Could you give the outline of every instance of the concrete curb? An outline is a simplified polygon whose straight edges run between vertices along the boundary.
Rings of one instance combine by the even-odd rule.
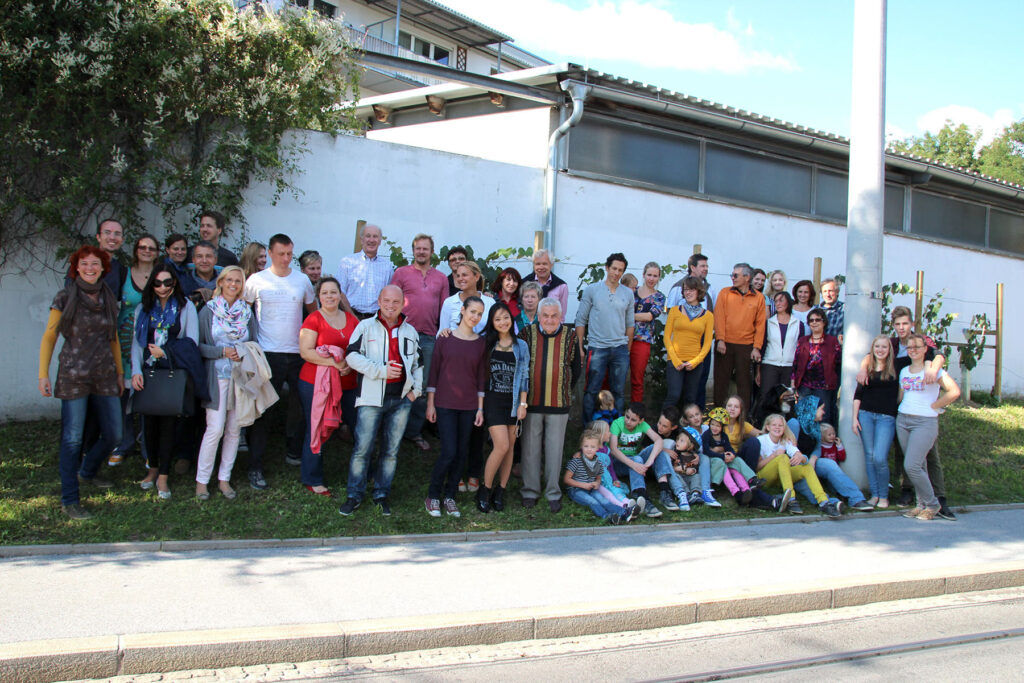
[[[719,591],[682,595],[660,600],[626,600],[536,608],[415,617],[252,628],[118,635],[16,643],[0,645],[0,679],[7,683],[42,682],[199,669],[212,669],[376,655],[444,647],[459,647],[657,628],[712,621],[828,609],[915,598],[1024,586],[1024,560],[946,569],[884,574],[842,580],[802,582],[737,591]]]
[[[347,536],[315,538],[268,539],[185,540],[81,544],[21,545],[0,546],[0,558],[59,555],[96,554],[108,554],[134,552],[179,552],[293,547],[304,548],[375,545],[389,545],[413,543],[482,542],[544,538],[574,535],[583,536],[608,534],[640,533],[670,530],[740,527],[777,524],[800,523],[804,524],[832,521],[823,516],[811,514],[803,517],[783,516],[775,517],[684,522],[663,522],[616,527],[602,526],[524,530],[383,535],[379,536]],[[957,513],[985,512],[1024,509],[1024,503],[956,506]],[[904,510],[892,510],[849,514],[859,519],[899,516]]]

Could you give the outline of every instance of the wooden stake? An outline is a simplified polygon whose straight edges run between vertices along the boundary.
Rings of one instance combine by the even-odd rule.
[[[693,245],[693,254],[701,253],[702,249],[702,245],[698,243]]]
[[[1004,283],[997,283],[997,290],[996,308],[995,353],[995,372],[993,392],[998,402],[1001,402],[1001,379],[1003,359],[1003,325],[1004,303]]]
[[[822,265],[822,257],[815,257],[813,263],[813,273],[812,278],[814,289],[818,294],[812,304],[817,304],[820,300],[821,277]]]
[[[353,253],[358,252],[362,250],[361,239],[361,233],[363,228],[367,223],[367,221],[363,219],[359,219],[356,223],[356,227],[354,244]]]
[[[924,271],[918,270],[916,275],[915,296],[915,332],[920,333],[922,328],[923,293],[924,283]]]

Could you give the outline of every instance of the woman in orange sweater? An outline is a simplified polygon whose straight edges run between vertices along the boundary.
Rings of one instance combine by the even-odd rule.
[[[682,282],[683,302],[669,310],[664,333],[664,342],[669,358],[666,381],[667,390],[663,408],[671,405],[686,404],[696,402],[701,378],[701,364],[706,362],[711,348],[714,325],[714,315],[702,307],[706,288],[700,279],[689,275]]]

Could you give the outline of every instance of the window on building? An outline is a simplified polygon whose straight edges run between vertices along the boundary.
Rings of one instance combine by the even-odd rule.
[[[989,247],[1024,255],[1024,216],[1009,213],[992,208],[990,212],[989,235]]]
[[[985,246],[986,208],[983,206],[927,193],[914,189],[911,198],[911,233],[978,246]]]
[[[847,218],[848,196],[848,179],[845,174],[830,172],[819,169],[817,173],[817,180],[815,196],[815,214],[824,217],[840,220],[845,222]]]
[[[715,144],[708,144],[706,150],[705,190],[707,194],[788,210],[810,213],[811,167]]]
[[[904,224],[904,212],[905,190],[903,187],[891,184],[885,184],[884,209],[884,229],[889,231],[898,232],[902,232]]]
[[[643,128],[598,117],[584,115],[583,121],[571,130],[568,143],[568,165],[570,169],[618,178],[633,180],[662,187],[697,192],[699,185],[699,165],[700,157],[699,142],[695,139],[650,128]]]
[[[450,64],[451,52],[449,49],[436,45],[419,37],[404,31],[399,31],[399,46],[403,48],[411,51],[421,56],[446,66]]]

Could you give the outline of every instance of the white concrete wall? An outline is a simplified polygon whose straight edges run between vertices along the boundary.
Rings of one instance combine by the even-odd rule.
[[[799,279],[812,279],[814,257],[822,256],[822,277],[844,273],[846,261],[846,235],[844,227],[787,215],[739,207],[708,200],[688,198],[562,175],[558,191],[557,221],[554,248],[557,256],[577,265],[601,261],[612,251],[622,251],[630,262],[629,270],[637,275],[648,260],[682,266],[698,242],[709,259],[710,281],[715,291],[728,285],[732,265],[745,261],[768,272],[780,268],[786,272],[791,287]],[[1004,358],[1003,393],[1024,393],[1024,357],[1018,351],[1024,341],[1024,318],[1011,314],[1013,302],[1020,300],[1024,261],[897,235],[885,235],[884,282],[915,283],[917,270],[925,270],[925,291],[929,294],[946,289],[942,311],[960,313],[950,335],[950,341],[963,341],[963,328],[976,313],[985,313],[995,323],[996,282],[1005,283]],[[994,375],[994,352],[989,350],[970,378],[973,387],[991,391]],[[913,296],[898,297],[896,302],[914,307]],[[960,376],[956,352],[950,362],[955,376]],[[574,281],[581,267],[563,267]]]
[[[433,234],[437,245],[471,243],[479,256],[501,247],[530,245],[542,219],[543,170],[357,137],[331,137],[310,133],[304,174],[295,181],[303,193],[297,200],[287,196],[271,206],[271,188],[256,185],[246,194],[250,237],[264,242],[277,231],[291,235],[298,252],[315,247],[324,256],[325,272],[333,272],[340,257],[353,250],[356,220],[362,219],[382,225],[384,235],[406,247],[417,232]],[[602,260],[612,251],[624,251],[634,273],[650,260],[682,266],[697,242],[709,257],[713,288],[724,287],[733,263],[746,260],[765,269],[783,268],[792,282],[811,276],[814,256],[822,256],[825,276],[843,272],[845,265],[845,231],[841,227],[800,218],[561,175],[555,241],[556,271],[574,288],[583,265]],[[928,292],[948,288],[946,310],[960,312],[965,323],[975,312],[985,312],[994,319],[995,282],[1005,282],[1008,307],[1020,300],[1024,261],[897,236],[886,236],[885,280],[913,282],[916,269],[925,269]],[[58,274],[37,274],[30,278],[7,273],[0,282],[0,316],[7,322],[0,331],[0,419],[56,416],[60,402],[39,397],[37,389],[38,346],[51,299],[61,283]],[[1024,322],[1019,316],[1006,315],[1004,334],[1006,353],[1003,382],[1004,393],[1024,393],[1024,359],[1018,351],[1024,338]],[[989,353],[971,379],[974,387],[991,388],[993,355]]]
[[[544,168],[547,162],[547,141],[551,124],[551,107],[538,108],[504,112],[389,128],[383,128],[367,131],[367,137],[372,139],[433,149],[536,168]],[[500,128],[495,126],[495,117],[500,117]]]

